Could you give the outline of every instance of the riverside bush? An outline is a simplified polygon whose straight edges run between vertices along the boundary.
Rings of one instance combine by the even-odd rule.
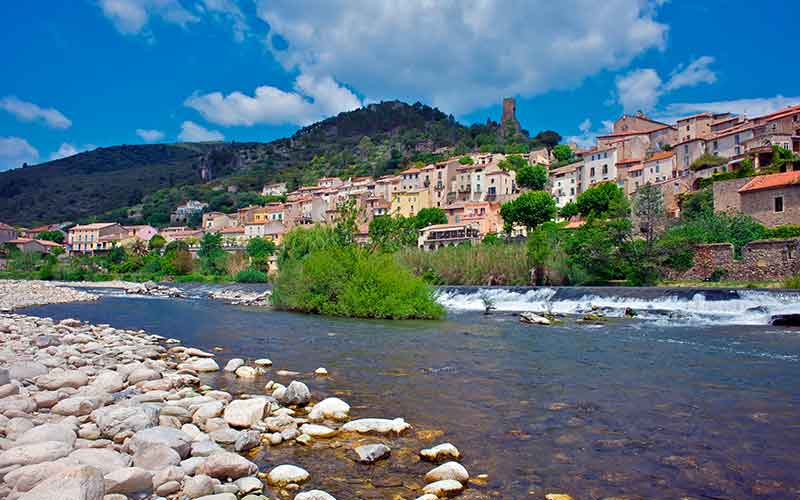
[[[268,275],[264,272],[253,269],[245,269],[240,271],[235,275],[234,280],[241,283],[264,283],[268,282]]]
[[[314,250],[300,258],[286,260],[274,282],[273,293],[273,302],[276,307],[289,310],[336,316],[383,319],[441,319],[444,315],[444,308],[434,300],[433,290],[420,279],[414,276],[397,262],[392,255],[371,252],[352,246],[344,246]]]
[[[442,248],[432,252],[414,248],[406,248],[397,253],[397,258],[400,263],[412,271],[415,275],[423,277],[430,283],[438,285],[527,285],[530,279],[530,267],[526,246],[522,244],[497,242],[492,244],[466,245]]]

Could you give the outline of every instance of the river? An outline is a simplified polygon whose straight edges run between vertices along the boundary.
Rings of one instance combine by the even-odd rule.
[[[439,300],[448,307],[448,319],[440,322],[396,322],[335,319],[233,306],[204,298],[203,289],[194,286],[192,299],[163,299],[123,296],[105,289],[100,302],[53,305],[24,309],[24,313],[63,319],[69,317],[126,328],[139,328],[208,350],[221,345],[220,364],[232,357],[273,359],[274,369],[298,370],[317,400],[335,394],[353,405],[352,417],[403,417],[419,431],[413,438],[429,445],[449,440],[463,452],[463,463],[472,475],[489,474],[485,484],[473,484],[464,498],[543,498],[544,493],[565,492],[576,498],[798,498],[800,490],[800,329],[767,326],[770,313],[798,310],[800,296],[790,292],[641,289],[442,289]],[[327,472],[321,486],[340,498],[393,498],[427,467],[404,453],[420,443],[400,440],[392,460],[371,468],[345,460],[343,451],[333,447],[319,455],[297,447],[262,452],[256,460],[265,465],[279,457]],[[575,323],[573,315],[557,326],[521,325],[512,311],[534,310],[579,315],[594,308],[604,310],[612,319],[598,324]],[[208,382],[238,393],[262,393],[267,378],[246,384],[223,374],[208,376]],[[327,379],[307,375],[321,365],[331,372]],[[481,314],[487,297],[499,309],[492,315]],[[621,318],[629,306],[638,311],[635,319]]]

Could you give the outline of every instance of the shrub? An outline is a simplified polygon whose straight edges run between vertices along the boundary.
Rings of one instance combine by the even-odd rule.
[[[384,319],[437,319],[443,317],[444,309],[433,299],[433,291],[419,278],[415,277],[397,263],[391,255],[372,253],[353,247],[338,247],[313,251],[299,259],[290,259],[285,262],[274,283],[273,300],[275,306],[282,309],[337,316]]]
[[[777,226],[768,230],[768,238],[777,239],[783,239],[800,237],[800,225],[796,224],[787,224],[785,225]]]
[[[800,274],[784,279],[783,286],[785,288],[796,289],[800,289]]]
[[[253,269],[246,269],[240,271],[235,275],[234,280],[241,283],[263,283],[268,282],[268,276],[266,273]]]

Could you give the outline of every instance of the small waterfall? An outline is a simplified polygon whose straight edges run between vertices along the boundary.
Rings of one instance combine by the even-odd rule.
[[[703,290],[656,288],[585,288],[581,287],[537,288],[514,288],[444,287],[437,292],[437,301],[451,311],[484,311],[484,298],[490,299],[497,311],[514,312],[531,311],[537,313],[551,312],[556,314],[575,315],[584,314],[594,309],[600,309],[608,317],[622,317],[626,309],[635,310],[639,319],[656,321],[665,324],[734,324],[767,325],[774,314],[800,313],[800,293],[780,291],[752,290]]]

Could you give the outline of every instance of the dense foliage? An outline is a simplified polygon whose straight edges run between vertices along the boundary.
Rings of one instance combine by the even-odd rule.
[[[551,220],[557,215],[557,208],[555,200],[549,193],[542,191],[531,191],[522,194],[515,199],[502,205],[500,212],[501,217],[503,218],[506,232],[510,233],[513,227],[517,225],[527,228],[529,231],[535,229],[538,225]]]

